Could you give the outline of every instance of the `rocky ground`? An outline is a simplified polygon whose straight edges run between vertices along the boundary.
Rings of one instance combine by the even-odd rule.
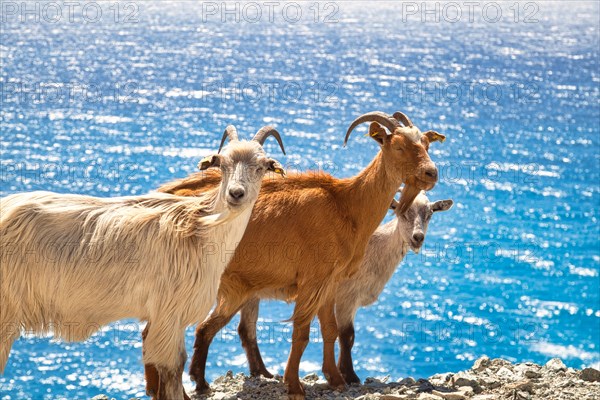
[[[560,359],[553,359],[543,366],[532,363],[513,364],[506,360],[483,357],[476,361],[470,370],[453,373],[438,374],[426,379],[405,378],[397,382],[367,378],[363,385],[350,386],[347,391],[341,392],[330,390],[326,383],[313,374],[306,376],[303,380],[306,389],[307,399],[341,400],[346,399],[375,400],[401,400],[408,399],[431,400],[485,400],[560,399],[589,400],[600,399],[600,371],[590,368],[579,370],[567,368]],[[207,396],[196,396],[193,400],[286,399],[286,390],[281,378],[269,379],[248,377],[242,374],[234,375],[230,372],[214,381],[211,387],[213,392]]]

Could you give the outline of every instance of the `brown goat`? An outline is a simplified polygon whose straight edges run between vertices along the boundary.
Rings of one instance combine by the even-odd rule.
[[[430,141],[443,140],[443,136],[431,131],[422,134],[403,113],[395,113],[395,119],[381,112],[374,112],[363,115],[354,121],[348,130],[345,143],[353,129],[361,123],[373,121],[368,134],[381,145],[381,150],[367,167],[354,178],[337,179],[321,172],[293,173],[282,179],[265,180],[245,234],[223,276],[219,287],[217,307],[208,319],[197,327],[195,349],[190,369],[190,375],[197,385],[197,393],[210,389],[205,377],[205,367],[209,345],[216,334],[249,299],[285,296],[296,303],[293,315],[292,347],[284,376],[290,398],[304,398],[304,391],[298,376],[300,359],[309,339],[310,323],[317,313],[320,320],[324,344],[323,372],[332,386],[340,388],[345,386],[345,382],[335,363],[334,348],[337,332],[334,310],[334,295],[339,281],[356,273],[362,261],[369,239],[385,215],[397,189],[403,182],[407,184],[400,201],[400,208],[406,210],[420,191],[432,189],[437,180],[437,170],[427,153]],[[217,184],[221,180],[218,173],[197,174],[161,187],[159,191],[193,196]],[[151,387],[160,384],[152,366],[146,365],[147,385]]]

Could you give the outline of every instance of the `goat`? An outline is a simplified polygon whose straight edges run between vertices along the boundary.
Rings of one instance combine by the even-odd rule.
[[[220,167],[222,179],[214,188],[194,198],[158,193],[136,196],[108,198],[41,192],[14,194],[1,199],[0,236],[0,374],[4,371],[12,344],[20,335],[22,329],[39,334],[53,331],[54,335],[69,341],[83,341],[105,324],[125,318],[147,320],[143,362],[154,364],[162,383],[155,393],[159,399],[180,399],[186,397],[182,383],[183,364],[186,357],[184,338],[185,327],[199,322],[207,315],[215,300],[220,278],[244,232],[267,170],[283,173],[282,165],[265,155],[262,145],[267,137],[274,136],[283,148],[279,133],[271,127],[261,128],[252,141],[239,141],[234,126],[227,126],[218,153],[201,160],[199,170]],[[227,137],[231,142],[220,152]]]
[[[417,254],[424,242],[431,216],[437,212],[450,210],[454,202],[450,199],[430,202],[425,193],[421,192],[405,214],[400,213],[396,200],[392,201],[391,209],[395,212],[395,219],[377,228],[369,241],[364,259],[356,275],[340,282],[335,295],[335,312],[339,338],[340,350],[338,367],[347,383],[360,383],[360,379],[356,374],[353,367],[351,352],[354,342],[354,318],[358,308],[368,306],[376,301],[397,268],[410,248]],[[251,375],[255,376],[262,375],[268,377],[274,376],[266,369],[260,353],[256,337],[256,325],[258,317],[259,299],[255,298],[246,303],[241,310],[241,317],[238,330],[247,355]]]
[[[209,346],[215,335],[247,301],[255,297],[264,298],[285,292],[288,300],[294,299],[292,346],[284,376],[290,398],[304,398],[304,391],[298,376],[300,359],[309,339],[310,322],[317,313],[321,322],[325,348],[323,370],[330,384],[335,387],[345,387],[345,382],[336,365],[333,351],[337,333],[334,311],[334,296],[337,282],[356,273],[364,256],[368,240],[384,217],[394,195],[402,182],[407,183],[398,207],[404,213],[421,190],[431,189],[437,181],[437,169],[427,153],[430,142],[446,138],[434,131],[421,133],[404,114],[397,112],[393,117],[381,112],[371,112],[361,116],[353,122],[346,133],[345,145],[352,131],[360,124],[372,121],[368,133],[382,148],[369,165],[355,177],[338,179],[321,172],[293,173],[284,178],[264,182],[247,229],[238,248],[221,279],[216,309],[196,330],[195,352],[190,367],[190,376],[196,383],[196,391],[200,393],[210,390],[205,378],[205,368]],[[194,195],[218,183],[218,174],[195,175],[159,188],[163,192]],[[150,388],[160,386],[159,377],[154,373],[146,374],[147,384]],[[152,370],[151,366],[146,365],[146,371]]]
[[[372,304],[378,299],[386,284],[391,278],[397,266],[401,263],[409,248],[418,253],[424,242],[431,216],[437,212],[450,210],[454,202],[450,199],[430,202],[425,193],[421,192],[406,213],[401,213],[397,202],[393,201],[391,208],[395,211],[396,218],[378,228],[370,239],[365,256],[359,271],[353,279],[348,279],[340,283],[335,299],[336,305],[335,315],[338,326],[340,353],[338,360],[338,366],[347,383],[361,383],[354,370],[351,353],[355,338],[354,319],[357,309]]]

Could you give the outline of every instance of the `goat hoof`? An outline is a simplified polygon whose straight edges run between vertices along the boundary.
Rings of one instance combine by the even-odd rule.
[[[304,392],[304,388],[300,382],[298,382],[294,384],[288,384],[288,399],[291,400],[304,400],[306,397],[306,393]]]
[[[337,385],[332,385],[335,391],[343,392],[347,390],[348,388],[348,386],[344,383]]]
[[[272,378],[274,377],[268,370],[264,369],[259,369],[257,370],[251,371],[250,373],[252,377],[258,377],[262,376],[266,378]]]
[[[346,383],[350,384],[361,384],[361,380],[360,379],[356,374],[357,373],[351,372],[353,373],[342,373],[343,376]]]
[[[204,380],[203,382],[199,383],[197,383],[196,390],[196,394],[201,395],[207,395],[211,393],[211,391],[210,387],[206,381]]]

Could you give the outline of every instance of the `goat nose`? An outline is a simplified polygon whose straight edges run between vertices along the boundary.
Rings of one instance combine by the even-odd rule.
[[[235,188],[231,188],[229,191],[230,196],[237,200],[239,200],[245,195],[245,191],[243,188],[239,187]]]
[[[427,169],[425,172],[426,177],[433,181],[437,181],[438,177],[438,172],[437,168],[429,168],[431,169]]]
[[[414,234],[413,235],[413,240],[418,243],[420,244],[421,243],[424,241],[424,234],[422,233],[416,233]]]

